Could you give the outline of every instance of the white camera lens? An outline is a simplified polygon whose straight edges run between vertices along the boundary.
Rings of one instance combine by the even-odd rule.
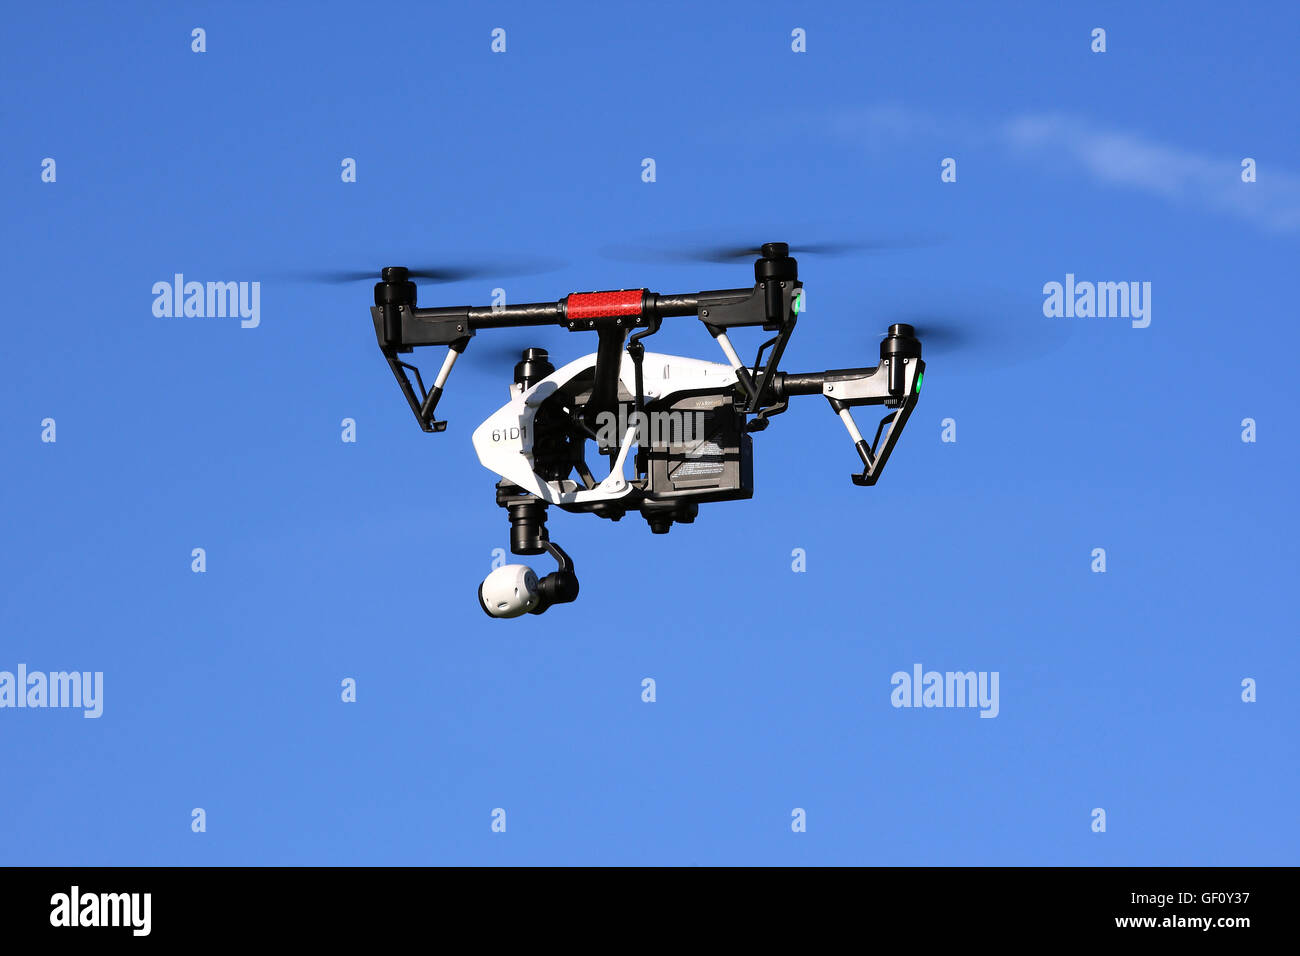
[[[537,606],[539,599],[537,577],[530,567],[520,564],[510,564],[493,570],[481,584],[479,590],[480,603],[487,615],[498,618],[513,618],[529,612]]]

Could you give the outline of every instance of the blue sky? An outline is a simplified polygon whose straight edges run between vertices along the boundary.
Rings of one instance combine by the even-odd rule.
[[[103,671],[105,713],[0,709],[0,862],[8,864],[1283,864],[1297,860],[1296,381],[1284,366],[1299,344],[1293,284],[1300,224],[1300,150],[1293,60],[1300,17],[1286,4],[1004,4],[410,5],[381,13],[349,4],[231,4],[16,7],[3,49],[6,361],[1,379],[5,546],[0,552],[0,669]],[[567,264],[547,274],[421,290],[421,304],[486,304],[497,283],[517,302],[627,285],[676,292],[747,285],[748,267],[614,260],[607,246],[673,236],[736,242],[829,235],[933,239],[881,255],[800,261],[810,306],[784,362],[793,371],[874,363],[876,334],[891,321],[948,317],[978,333],[968,349],[928,353],[924,395],[879,486],[852,486],[857,457],[822,402],[799,403],[757,438],[754,500],[704,507],[696,524],[653,538],[635,516],[618,524],[554,513],[550,533],[576,558],[580,602],[517,622],[487,620],[473,595],[508,527],[468,436],[504,400],[508,370],[465,360],[442,403],[447,433],[419,432],[374,344],[367,284],[319,285],[284,277],[298,270],[500,255],[555,256]],[[261,281],[261,321],[155,318],[150,287],[180,271],[193,280]],[[1151,282],[1152,321],[1044,318],[1042,286],[1070,273],[1082,280]],[[1000,714],[890,706],[892,673],[928,669],[999,672]],[[654,340],[660,350],[715,358],[708,335],[684,318]],[[537,338],[567,360],[591,347],[551,331]],[[342,158],[357,159],[357,183],[339,181]],[[957,159],[957,182],[939,182],[942,158]],[[1107,30],[1107,53],[1090,52],[1092,28]],[[1258,182],[1240,182],[1242,158],[1256,159]],[[206,29],[207,53],[190,52],[192,28]],[[344,677],[357,680],[357,703],[339,701]],[[340,441],[341,419],[357,421],[357,443]],[[1106,548],[1107,573],[1090,571],[1093,548]],[[1241,701],[1242,679],[1258,681],[1258,702]],[[489,51],[494,27],[506,29],[506,53]],[[207,833],[190,831],[194,807],[207,811]],[[790,51],[792,29],[806,30],[807,53]],[[657,702],[641,702],[642,678],[657,681]],[[807,833],[791,832],[792,809],[807,811]],[[194,547],[206,549],[207,572],[189,570]],[[56,159],[57,182],[41,182],[43,158]]]

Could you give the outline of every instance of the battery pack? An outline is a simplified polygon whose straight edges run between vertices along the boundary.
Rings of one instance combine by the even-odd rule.
[[[701,502],[751,498],[753,491],[752,437],[744,431],[744,417],[729,393],[706,392],[678,396],[672,404],[653,406],[647,411],[659,412],[659,421],[667,423],[660,440],[649,449],[647,464],[650,499],[665,500],[686,496]]]

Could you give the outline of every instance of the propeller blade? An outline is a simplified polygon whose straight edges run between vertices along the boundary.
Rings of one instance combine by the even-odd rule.
[[[761,255],[761,244],[698,244],[687,242],[683,243],[626,244],[605,247],[601,253],[608,258],[625,261],[709,262],[724,263],[755,259]],[[790,253],[792,257],[811,256],[836,257],[857,254],[875,254],[934,245],[942,241],[942,237],[900,237],[838,238],[803,242],[789,241]]]
[[[1005,311],[942,312],[904,311],[890,315],[883,326],[897,322],[912,325],[922,346],[922,357],[927,360],[958,359],[954,364],[975,369],[1002,367],[1044,357],[1065,345],[1074,332],[1073,326],[1053,321],[1026,309],[1009,309]],[[886,334],[883,327],[873,345],[877,345]]]
[[[558,328],[544,327],[482,330],[471,339],[457,368],[463,365],[478,376],[495,378],[508,383],[512,378],[514,367],[521,359],[525,349],[540,348],[549,352],[552,364],[558,367],[582,354],[584,346],[590,346],[586,351],[594,351],[594,340],[588,341]]]
[[[915,336],[921,341],[926,354],[953,354],[977,346],[982,339],[970,325],[949,319],[923,318],[916,318],[905,323],[913,326]],[[880,339],[884,338],[888,332],[880,331]]]
[[[439,266],[408,266],[409,277],[413,280],[440,283],[452,283],[485,278],[501,278],[541,274],[563,267],[564,263],[557,260],[537,258],[515,258],[482,262],[468,261],[444,264]],[[337,284],[365,281],[379,282],[382,264],[366,270],[329,268],[319,269],[290,270],[271,274],[294,281]]]

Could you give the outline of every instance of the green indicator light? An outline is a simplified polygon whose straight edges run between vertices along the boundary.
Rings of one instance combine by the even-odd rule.
[[[923,373],[918,374],[915,391],[918,395],[921,389],[923,378]]]
[[[793,300],[792,306],[794,314],[798,315],[801,309],[802,293],[801,291]]]

